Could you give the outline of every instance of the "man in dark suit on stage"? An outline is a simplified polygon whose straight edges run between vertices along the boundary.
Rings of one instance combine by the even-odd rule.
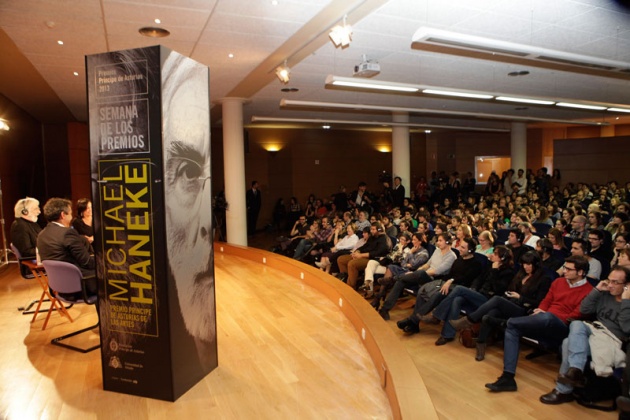
[[[82,272],[88,294],[97,294],[97,289],[95,274],[95,263],[94,256],[89,254],[89,244],[86,238],[70,227],[73,218],[72,213],[72,204],[70,200],[59,198],[50,198],[44,206],[43,212],[48,224],[39,235],[37,241],[37,247],[42,261],[49,260],[63,261],[76,265]]]
[[[251,189],[247,190],[246,195],[247,219],[247,231],[248,235],[253,235],[256,230],[256,226],[258,215],[260,211],[261,205],[261,193],[258,187],[258,182],[253,180]]]

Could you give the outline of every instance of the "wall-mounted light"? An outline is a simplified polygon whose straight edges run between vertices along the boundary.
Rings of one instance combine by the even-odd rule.
[[[388,145],[380,145],[382,146],[377,146],[377,150],[380,152],[385,153],[390,153],[391,151],[391,147]]]
[[[0,130],[5,131],[9,131],[10,129],[10,128],[7,122],[3,120],[0,120]]]
[[[290,69],[287,65],[286,59],[284,63],[284,64],[276,68],[276,75],[281,82],[285,84],[289,83],[290,77]]]
[[[343,16],[343,24],[334,26],[330,31],[329,36],[336,48],[346,48],[349,46],[352,39],[352,27],[346,23],[347,15]]]

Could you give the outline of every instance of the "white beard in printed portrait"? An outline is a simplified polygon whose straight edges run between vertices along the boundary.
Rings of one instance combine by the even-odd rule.
[[[214,275],[212,251],[212,215],[210,183],[210,143],[208,89],[207,71],[171,56],[164,63],[164,120],[165,190],[167,243],[168,261],[176,284],[179,304],[186,329],[195,338],[210,342],[215,339],[215,318]]]

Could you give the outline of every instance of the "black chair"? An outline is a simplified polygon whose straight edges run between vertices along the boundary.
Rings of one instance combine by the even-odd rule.
[[[49,319],[53,309],[57,309],[63,314],[69,317],[72,323],[72,319],[63,306],[61,302],[77,304],[83,303],[93,305],[97,304],[98,299],[98,295],[88,295],[83,278],[82,274],[79,268],[70,263],[60,261],[46,260],[43,264],[47,274],[49,286],[54,292],[54,296],[51,309],[48,313],[44,326],[44,329]],[[70,338],[99,327],[100,322],[98,320],[97,323],[88,327],[63,336],[52,339],[51,344],[67,348],[78,352],[85,353],[92,351],[100,347],[100,344],[87,348],[81,348],[64,343],[63,340]]]
[[[552,227],[548,224],[544,223],[533,223],[532,225],[536,230],[537,237],[538,236],[542,238],[546,236],[551,228]]]
[[[496,239],[494,243],[495,246],[500,245],[505,245],[508,239],[510,229],[498,229],[496,233]]]

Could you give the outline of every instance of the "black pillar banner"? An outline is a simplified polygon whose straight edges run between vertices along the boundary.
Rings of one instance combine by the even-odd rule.
[[[217,366],[216,324],[210,169],[209,74],[207,67],[163,47],[158,46],[86,56],[95,240],[94,244],[99,285],[99,312],[101,328],[103,383],[105,390],[174,401]]]

